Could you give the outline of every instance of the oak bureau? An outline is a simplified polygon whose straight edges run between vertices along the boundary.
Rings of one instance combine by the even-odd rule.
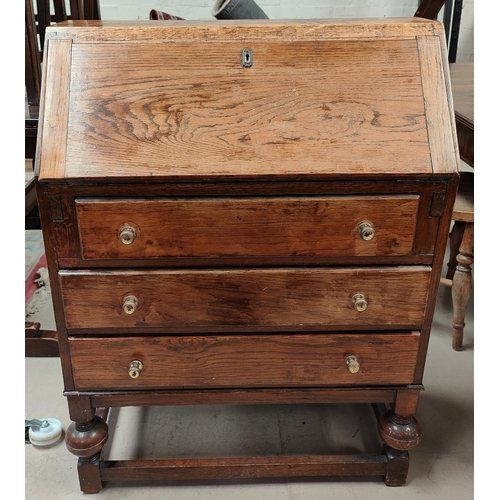
[[[77,457],[82,492],[98,492],[106,481],[305,476],[380,476],[389,485],[404,485],[409,465],[408,450],[419,442],[422,431],[414,416],[422,383],[429,336],[458,179],[458,156],[442,25],[434,20],[388,18],[359,20],[279,20],[237,21],[67,22],[48,28],[36,168],[37,186],[54,303],[65,391],[72,423],[66,433],[66,445]],[[381,455],[284,456],[114,461],[101,459],[100,453],[108,437],[107,410],[112,407],[259,403],[368,403],[378,409]]]

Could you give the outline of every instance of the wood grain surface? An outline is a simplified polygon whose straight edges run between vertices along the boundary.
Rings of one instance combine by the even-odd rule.
[[[72,40],[76,43],[94,43],[126,41],[130,43],[141,41],[151,42],[161,40],[165,42],[185,40],[221,41],[238,40],[313,40],[336,39],[376,39],[383,38],[410,39],[418,36],[434,35],[444,33],[444,26],[439,22],[415,17],[377,18],[373,17],[361,19],[301,19],[217,20],[147,21],[70,21],[47,27],[46,38]]]
[[[37,151],[35,159],[35,173],[40,179],[64,177],[66,161],[66,144],[68,128],[68,115],[70,103],[69,93],[70,89],[71,40],[52,40],[47,42],[47,46],[44,57],[43,78],[44,84],[42,88],[40,116],[40,129],[37,139]]]
[[[269,335],[173,337],[77,338],[70,339],[71,351],[76,389],[107,389],[245,387],[286,387],[385,384],[390,385],[407,384],[412,382],[419,339],[419,333],[404,334],[392,333],[388,334],[282,335]],[[128,368],[131,361],[136,359],[143,363],[143,369],[139,377],[133,380],[128,374]],[[357,373],[349,373],[344,359],[349,355],[356,355],[361,367]]]
[[[71,92],[65,178],[162,178],[189,180],[195,178],[274,178],[286,176],[378,175],[389,172],[398,175],[431,173],[431,167],[417,46],[414,40],[275,41],[227,42],[129,43],[76,44],[72,51]],[[243,49],[253,50],[253,67],[242,68],[241,53]]]
[[[382,455],[280,455],[282,456],[256,457],[197,458],[141,460],[107,460],[102,462],[100,473],[103,481],[167,481],[180,480],[184,481],[210,479],[224,479],[264,477],[327,477],[340,476],[344,478],[352,476],[383,476],[388,471],[388,462],[386,457]]]
[[[65,389],[73,422],[67,434],[80,461],[78,467],[82,492],[96,492],[104,480],[208,478],[301,475],[385,474],[387,485],[405,484],[409,456],[390,449],[383,456],[265,457],[170,460],[104,461],[93,455],[103,441],[96,424],[106,435],[107,427],[94,407],[167,405],[171,404],[390,403],[399,438],[411,437],[421,383],[458,175],[458,158],[443,24],[417,18],[363,19],[136,22],[66,22],[48,28],[41,103],[41,127],[36,160],[37,188],[49,263]],[[375,239],[363,241],[356,226],[366,219],[375,227]],[[125,225],[134,238],[130,246],[119,242]],[[252,50],[253,66],[242,65],[242,50]],[[387,425],[381,438],[392,446]]]
[[[161,406],[218,404],[225,405],[285,404],[352,403],[391,403],[395,401],[399,386],[369,387],[345,387],[291,388],[261,388],[203,389],[178,391],[174,389],[157,390],[153,392],[146,389],[112,390],[65,392],[66,396],[70,397],[74,395],[78,398],[86,395],[90,395],[93,407],[118,407],[129,406],[132,399],[135,406],[147,406],[152,405]],[[421,390],[423,386],[412,386],[414,390]]]
[[[384,196],[291,197],[204,198],[156,199],[77,199],[76,203],[83,258],[88,259],[186,257],[226,257],[351,256],[408,255],[412,254],[419,200],[417,195]],[[358,224],[369,220],[375,231],[375,237],[369,241],[363,241],[358,230]],[[120,229],[127,226],[134,228],[136,236],[132,244],[123,244],[119,239]]]
[[[449,75],[445,80],[444,75],[443,61],[441,55],[441,41],[438,36],[431,37],[417,37],[420,59],[422,78],[422,86],[425,103],[427,124],[433,171],[439,174],[449,174],[456,173],[459,162],[458,144],[456,137],[452,98],[450,94]]]
[[[396,266],[392,267],[234,269],[121,271],[113,270],[92,272],[63,270],[60,275],[67,327],[91,332],[97,329],[106,329],[115,334],[141,331],[174,332],[299,330],[387,328],[388,326],[414,328],[423,324],[430,269],[424,266]],[[125,314],[122,307],[123,298],[130,295],[138,297],[139,306],[134,314]],[[369,307],[363,312],[357,312],[351,297],[359,291],[365,294]]]

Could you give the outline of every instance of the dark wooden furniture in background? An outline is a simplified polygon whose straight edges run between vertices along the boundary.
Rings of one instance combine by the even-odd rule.
[[[26,322],[25,327],[25,357],[59,357],[59,349],[57,336],[57,332],[54,331],[42,330],[40,322]]]
[[[462,172],[458,191],[452,215],[453,227],[450,236],[450,257],[445,278],[441,278],[441,285],[451,287],[453,308],[453,332],[452,345],[453,349],[458,351],[462,349],[466,310],[472,293],[472,266],[474,258],[474,172]]]
[[[414,16],[426,19],[437,20],[439,14],[446,1],[447,0],[420,0],[419,5],[414,15]]]
[[[85,19],[100,20],[100,9],[98,0],[69,0],[70,12],[66,11],[66,0],[25,0],[25,94],[26,98],[25,107],[25,158],[33,162],[35,158],[38,132],[41,79],[45,33],[48,26],[55,23],[70,20],[81,20]],[[52,357],[59,356],[59,350],[57,342],[57,332],[44,330],[39,323],[25,323],[25,356],[34,357]],[[25,184],[25,229],[41,229],[39,212],[37,202],[35,178]]]
[[[463,0],[446,0],[443,15],[443,20],[448,49],[448,59],[449,63],[455,63],[457,59],[458,48],[463,6]]]
[[[26,92],[25,121],[25,158],[34,161],[37,141],[41,77],[46,28],[55,23],[70,20],[100,20],[99,0],[70,0],[69,5],[70,9],[67,13],[65,0],[25,0],[25,88]],[[36,203],[35,184],[34,180],[25,185],[25,229],[41,229],[38,209]]]
[[[36,165],[37,187],[56,317],[65,392],[73,422],[66,432],[67,448],[77,456],[81,490],[97,493],[105,481],[278,476],[383,476],[388,486],[406,483],[409,450],[418,444],[422,432],[414,416],[420,394],[430,331],[458,180],[458,148],[454,131],[444,32],[440,23],[414,17],[409,19],[158,22],[62,24],[49,30],[40,146]],[[384,444],[381,455],[297,456],[119,461],[101,460],[100,453],[109,435],[101,408],[142,405],[297,403],[372,403],[378,410],[378,432]]]
[[[452,216],[453,226],[450,236],[450,258],[446,275],[441,281],[443,285],[451,287],[453,307],[453,336],[452,345],[454,350],[461,350],[463,346],[463,338],[465,323],[465,315],[472,291],[472,266],[474,258],[474,172],[462,172],[459,188]],[[474,169],[474,62],[450,64],[450,73],[452,85],[458,142],[461,159]]]
[[[450,76],[452,84],[456,124],[460,155],[461,159],[474,169],[474,62],[450,63]]]
[[[458,42],[460,29],[463,4],[463,0],[420,0],[418,8],[414,15],[417,17],[436,20],[444,5],[442,21],[444,25],[448,52],[448,62],[452,63],[456,62],[458,46]]]

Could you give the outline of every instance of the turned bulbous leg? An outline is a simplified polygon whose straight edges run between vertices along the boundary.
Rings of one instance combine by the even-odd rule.
[[[91,420],[84,422],[73,422],[68,428],[66,435],[66,446],[70,452],[79,457],[78,464],[78,471],[81,490],[86,493],[96,493],[102,489],[102,485],[99,468],[100,453],[108,439],[108,427],[104,420],[98,416],[94,416]]]
[[[101,451],[107,441],[108,435],[108,427],[102,418],[95,416],[92,420],[82,423],[72,422],[68,428],[66,435],[66,446],[70,452],[79,457],[90,457]]]
[[[376,412],[379,419],[378,428],[379,434],[384,442],[383,449],[383,453],[387,458],[387,470],[385,478],[386,485],[391,486],[401,486],[406,484],[407,476],[409,468],[409,457],[408,450],[416,446],[420,441],[422,431],[420,426],[414,416],[417,408],[419,393],[419,389],[407,388],[398,391],[395,400],[390,409],[383,412],[378,407]]]
[[[380,418],[378,427],[379,433],[384,442],[383,452],[386,456],[388,461],[387,473],[385,479],[386,486],[401,486],[406,484],[407,476],[409,468],[409,457],[408,450],[416,446],[419,442],[421,437],[422,431],[420,426],[413,415],[403,416],[396,415],[393,410],[388,410]]]
[[[420,441],[422,429],[413,415],[405,416],[397,416],[392,410],[388,410],[380,418],[378,427],[379,435],[387,445],[397,450],[405,451],[415,447]]]

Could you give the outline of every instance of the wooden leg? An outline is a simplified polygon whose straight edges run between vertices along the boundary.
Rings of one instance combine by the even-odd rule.
[[[100,453],[104,446],[108,438],[108,427],[103,418],[95,414],[95,410],[90,405],[90,398],[76,396],[68,398],[70,417],[73,421],[68,428],[66,434],[66,445],[69,451],[79,457],[78,464],[78,471],[81,491],[85,493],[96,493],[102,489],[102,482],[100,472]]]
[[[406,451],[397,450],[385,445],[383,447],[383,452],[386,456],[388,461],[387,472],[385,478],[385,482],[387,486],[402,486],[406,484],[409,468],[409,453]]]
[[[453,324],[453,338],[452,345],[453,349],[458,351],[462,349],[463,343],[463,332],[465,325],[465,318],[466,308],[472,292],[472,280],[471,267],[473,263],[474,223],[466,223],[457,258],[457,262],[456,271],[452,281]]]
[[[81,491],[85,493],[98,493],[103,487],[103,486],[100,474],[100,452],[90,457],[79,457],[77,468]]]
[[[449,255],[448,270],[447,269],[446,279],[452,280],[454,276],[456,270],[457,264],[457,256],[459,252],[460,244],[462,240],[466,224],[460,221],[455,221],[452,230],[450,234]]]
[[[394,413],[394,410],[388,410],[380,417],[378,429],[380,436],[386,444],[397,450],[408,450],[415,447],[420,441],[422,431],[419,424],[413,415],[402,417]]]
[[[399,391],[397,395],[396,400],[392,408],[383,413],[380,417],[378,426],[379,434],[385,443],[383,453],[387,456],[388,462],[388,466],[385,481],[388,486],[401,486],[406,484],[407,475],[409,467],[409,457],[408,450],[416,446],[420,441],[422,431],[420,426],[413,415],[416,411],[419,394],[419,390],[408,389]]]

